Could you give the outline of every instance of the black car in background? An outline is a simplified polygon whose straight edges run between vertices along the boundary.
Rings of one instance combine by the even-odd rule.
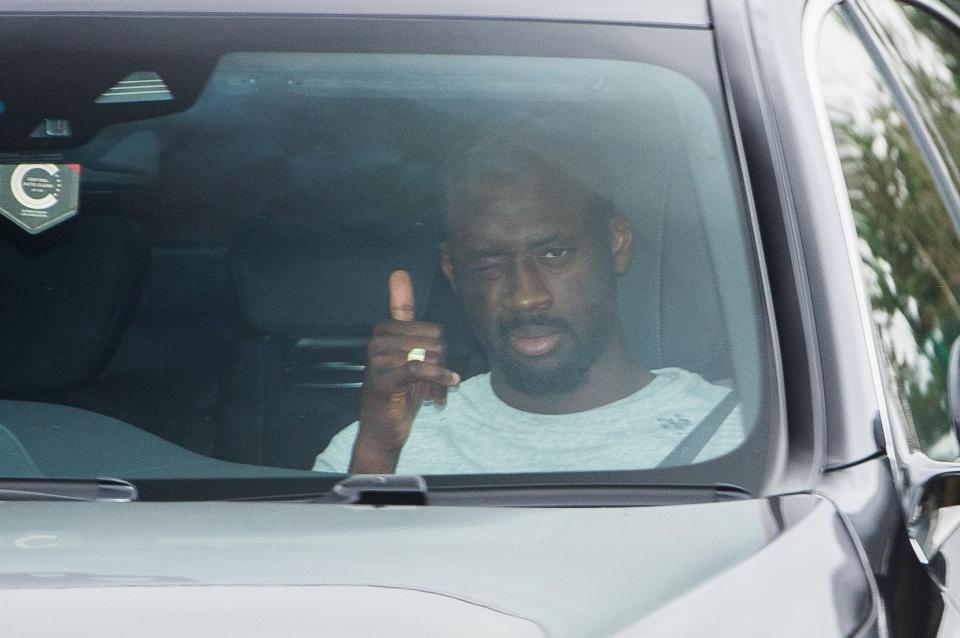
[[[7,636],[157,635],[960,636],[960,533],[960,47],[960,14],[939,0],[717,0],[572,2],[281,0],[270,5],[246,1],[0,0],[0,614]],[[638,248],[618,287],[619,310],[633,354],[649,370],[681,368],[736,392],[744,430],[738,446],[717,458],[600,471],[571,467],[555,472],[357,477],[311,471],[315,456],[355,418],[371,326],[388,316],[385,285],[391,270],[407,269],[417,292],[416,316],[443,325],[450,367],[467,379],[488,365],[439,266],[444,172],[451,151],[490,133],[507,136],[562,166],[630,218]]]

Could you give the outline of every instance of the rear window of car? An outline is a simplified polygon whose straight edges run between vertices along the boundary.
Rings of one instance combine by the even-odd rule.
[[[76,214],[60,220],[34,212],[50,226],[29,229],[22,198],[0,216],[0,290],[8,301],[0,311],[0,425],[27,450],[32,471],[51,476],[113,475],[128,478],[231,474],[227,465],[187,470],[151,466],[153,444],[217,461],[282,470],[347,472],[367,405],[363,385],[385,368],[369,341],[391,320],[390,273],[406,271],[414,294],[409,319],[442,329],[442,366],[460,376],[443,403],[439,392],[413,383],[418,410],[396,472],[454,474],[641,471],[668,481],[758,485],[763,465],[742,463],[771,454],[769,413],[775,383],[757,258],[709,30],[510,22],[297,18],[45,18],[60,40],[31,41],[38,18],[13,18],[2,73],[16,77],[0,118],[10,143],[0,150],[3,165],[79,170]],[[19,171],[29,194],[66,196],[42,173]],[[402,367],[419,350],[403,346]]]

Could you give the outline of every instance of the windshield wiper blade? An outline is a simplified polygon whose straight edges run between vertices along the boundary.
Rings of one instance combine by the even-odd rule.
[[[429,492],[430,504],[447,504],[451,500],[463,505],[482,506],[500,504],[512,504],[534,507],[622,507],[706,503],[749,499],[754,497],[746,490],[736,485],[722,483],[710,484],[670,484],[616,482],[524,483],[487,485],[432,486]]]
[[[475,484],[428,486],[424,478],[418,475],[360,475],[351,475],[337,483],[329,493],[309,502],[322,503],[376,505],[506,505],[552,507],[605,507],[714,502],[754,498],[747,490],[733,484],[647,484],[594,482]]]
[[[135,486],[130,482],[114,478],[82,479],[29,478],[22,479],[5,478],[0,480],[0,501],[85,501],[108,502],[129,502],[138,500],[138,492]]]

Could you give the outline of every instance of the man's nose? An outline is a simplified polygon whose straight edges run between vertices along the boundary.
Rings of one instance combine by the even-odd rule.
[[[550,306],[553,300],[552,295],[546,285],[540,272],[534,264],[526,263],[519,263],[513,268],[512,289],[504,301],[506,309],[515,312],[520,312],[541,309]]]

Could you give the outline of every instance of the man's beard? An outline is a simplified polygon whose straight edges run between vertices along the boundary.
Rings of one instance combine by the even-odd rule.
[[[495,350],[505,384],[519,392],[535,396],[568,394],[587,383],[590,370],[596,362],[610,334],[610,326],[602,320],[592,323],[587,335],[578,335],[567,322],[557,318],[539,314],[519,316],[510,321],[501,321],[498,330],[498,339]],[[567,338],[571,345],[556,364],[549,368],[536,368],[528,365],[512,350],[509,331],[530,326],[549,326]],[[594,317],[606,316],[598,310]]]

